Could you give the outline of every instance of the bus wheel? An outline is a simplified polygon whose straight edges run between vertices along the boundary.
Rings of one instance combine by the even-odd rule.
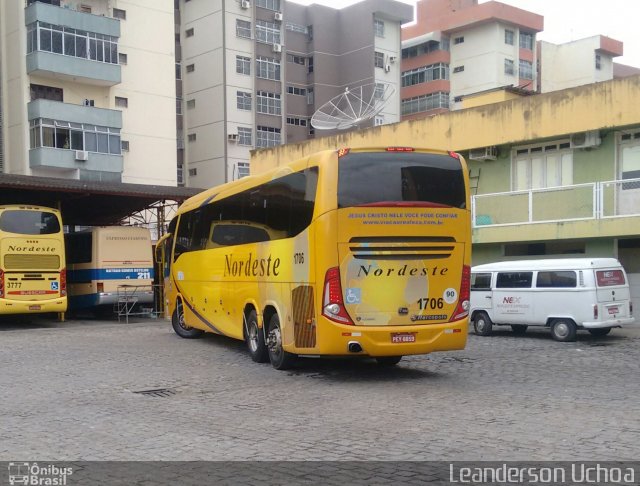
[[[517,325],[513,324],[515,325],[511,325],[512,330],[514,334],[520,335],[524,335],[526,333],[528,326],[526,325]]]
[[[575,324],[572,320],[568,319],[554,319],[551,324],[551,334],[553,339],[560,342],[566,342],[575,341],[576,337],[577,328]]]
[[[176,303],[176,307],[173,313],[172,318],[172,326],[174,330],[180,337],[188,339],[198,338],[203,334],[203,330],[195,329],[190,327],[186,324],[183,310],[183,306],[182,302],[179,298]]]
[[[487,336],[491,334],[492,330],[492,322],[488,315],[484,312],[478,312],[474,318],[474,330],[476,335]]]
[[[249,353],[253,361],[260,363],[268,362],[269,358],[268,350],[265,342],[263,329],[258,328],[257,314],[253,309],[246,318],[245,338]]]
[[[281,328],[278,315],[274,314],[271,318],[268,326],[267,339],[267,345],[269,358],[273,367],[279,370],[284,370],[289,368],[295,363],[296,356],[283,350]]]
[[[588,329],[589,333],[594,336],[605,336],[605,335],[609,334],[612,329],[613,328],[608,327],[606,328],[600,328]]]
[[[386,357],[379,357],[375,358],[378,364],[378,365],[387,367],[388,366],[394,366],[398,364],[401,360],[403,356],[388,356]]]

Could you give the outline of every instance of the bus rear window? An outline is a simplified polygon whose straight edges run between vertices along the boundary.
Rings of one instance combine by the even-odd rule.
[[[403,203],[407,205],[464,208],[466,203],[465,186],[461,161],[448,155],[414,152],[352,152],[339,158],[338,191],[338,207],[342,208],[383,203]]]
[[[50,212],[26,210],[6,210],[0,214],[0,231],[24,235],[43,235],[60,233],[61,229],[60,224],[56,214]]]
[[[620,285],[625,285],[625,279],[622,270],[600,270],[596,271],[596,275],[597,283],[598,287],[602,287]]]

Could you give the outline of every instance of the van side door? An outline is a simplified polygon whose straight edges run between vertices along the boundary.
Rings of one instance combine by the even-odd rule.
[[[503,324],[528,324],[532,322],[534,309],[533,308],[533,293],[532,289],[533,271],[503,271],[497,273],[492,302],[493,314],[493,319],[494,323]]]

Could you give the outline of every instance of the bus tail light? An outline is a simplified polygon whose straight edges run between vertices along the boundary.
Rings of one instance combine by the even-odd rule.
[[[450,157],[460,160],[460,154],[457,153],[452,151],[449,151],[448,153]]]
[[[599,316],[598,304],[594,304],[593,307],[593,316],[594,320],[598,320]]]
[[[338,153],[338,158],[340,158],[348,154],[350,150],[350,148],[342,148],[338,150],[337,155]]]
[[[470,285],[471,275],[470,266],[464,265],[463,267],[460,290],[457,308],[454,313],[449,322],[456,321],[468,315],[470,306]]]
[[[66,268],[63,268],[60,273],[60,295],[62,296],[66,296],[67,294],[67,283],[66,272]]]
[[[386,150],[388,152],[411,152],[415,151],[415,149],[411,147],[387,147]]]
[[[4,298],[4,274],[3,270],[0,269],[0,298]]]
[[[354,325],[344,305],[340,280],[340,274],[339,267],[332,267],[326,271],[325,278],[323,296],[323,306],[322,315],[335,322],[350,325]]]

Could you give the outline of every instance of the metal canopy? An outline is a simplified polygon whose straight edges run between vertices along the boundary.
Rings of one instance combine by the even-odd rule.
[[[174,201],[180,203],[203,190],[202,189],[166,186],[106,182],[74,180],[18,175],[0,174],[0,205],[9,204],[26,204],[39,205],[57,208],[61,210],[64,224],[90,226],[119,224],[122,219],[166,201]]]

